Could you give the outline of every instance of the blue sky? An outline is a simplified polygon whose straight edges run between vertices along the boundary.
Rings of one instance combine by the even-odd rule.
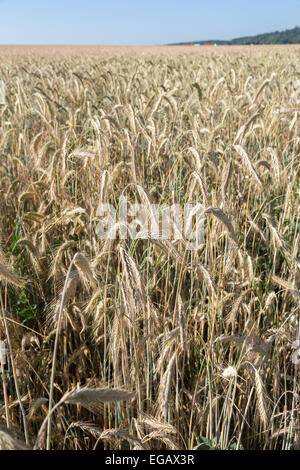
[[[230,39],[236,37],[292,28],[300,24],[300,0],[160,0],[82,0],[0,0],[0,44],[106,44],[117,45],[134,44],[145,45],[209,39]]]

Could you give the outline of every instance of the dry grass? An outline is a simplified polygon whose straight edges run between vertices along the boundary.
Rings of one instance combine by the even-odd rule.
[[[13,448],[28,447],[59,449],[198,449],[204,446],[221,449],[299,449],[299,367],[293,363],[299,338],[299,177],[300,167],[299,106],[292,101],[293,84],[300,76],[300,46],[132,48],[73,46],[0,46],[0,77],[6,84],[7,104],[0,107],[0,341],[6,340],[8,364],[2,364],[0,406],[0,446]],[[116,204],[122,194],[132,202],[143,202],[151,212],[151,204],[182,204],[199,202],[205,206],[205,243],[196,251],[186,251],[186,240],[170,241],[153,239],[101,241],[96,234],[99,202]],[[2,426],[7,423],[18,435],[18,440]],[[2,395],[2,383],[7,389],[5,404]]]

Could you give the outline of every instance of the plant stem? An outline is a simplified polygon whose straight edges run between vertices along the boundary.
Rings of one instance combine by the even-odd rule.
[[[64,303],[65,294],[66,294],[67,285],[77,254],[73,258],[70,264],[65,281],[59,311],[54,345],[52,361],[52,365],[50,382],[49,393],[49,412],[46,418],[46,422],[48,422],[47,429],[47,435],[46,450],[50,450],[51,438],[51,417],[52,413],[56,407],[54,407],[52,411],[53,396],[54,382],[56,365],[56,361],[58,344],[58,340],[61,323]]]
[[[27,428],[26,415],[24,407],[22,402],[18,384],[15,368],[14,364],[12,348],[10,340],[9,329],[8,331],[6,316],[5,311],[3,305],[2,295],[0,290],[0,296],[1,308],[6,337],[7,339],[9,354],[11,362],[14,381],[16,392],[20,408],[22,415],[24,431],[25,441],[28,446],[29,442]]]

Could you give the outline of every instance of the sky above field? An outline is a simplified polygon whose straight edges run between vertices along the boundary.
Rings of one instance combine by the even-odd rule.
[[[174,42],[215,39],[227,39],[292,28],[300,24],[300,0],[253,0],[249,1],[235,0],[130,0],[0,0],[0,44],[75,44],[146,45],[165,44]]]

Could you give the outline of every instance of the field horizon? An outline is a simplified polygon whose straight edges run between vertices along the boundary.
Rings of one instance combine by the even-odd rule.
[[[110,56],[112,57],[118,55],[143,57],[143,55],[166,55],[175,56],[179,54],[200,56],[199,55],[213,54],[236,53],[242,52],[250,53],[254,53],[266,51],[276,51],[284,53],[287,51],[292,51],[300,48],[300,44],[292,44],[284,45],[280,44],[260,45],[223,45],[219,45],[215,47],[200,46],[198,47],[182,45],[155,45],[151,46],[99,45],[70,45],[44,44],[36,45],[0,44],[0,56],[1,60],[9,58],[17,58],[20,60],[29,56],[41,56],[46,57],[58,54],[60,58],[71,56],[89,56],[93,57]]]

